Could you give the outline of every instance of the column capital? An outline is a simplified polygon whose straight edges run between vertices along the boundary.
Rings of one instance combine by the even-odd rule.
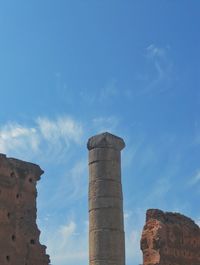
[[[90,138],[89,139],[87,145],[88,150],[91,150],[95,148],[112,148],[117,150],[120,151],[125,147],[125,144],[123,139],[119,137],[109,133],[107,132],[105,132],[94,136]]]

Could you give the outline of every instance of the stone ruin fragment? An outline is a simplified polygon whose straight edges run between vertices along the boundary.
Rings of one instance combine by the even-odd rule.
[[[88,142],[89,156],[89,265],[125,265],[125,245],[123,211],[123,201],[121,179],[121,151],[125,145],[123,139],[108,133],[104,133],[90,138]],[[36,223],[36,199],[37,195],[36,184],[43,172],[39,166],[34,164],[11,158],[7,158],[6,155],[0,154],[0,265],[50,265],[49,255],[46,254],[46,247],[40,244],[39,239],[40,232]],[[141,241],[141,249],[143,253],[143,265],[200,265],[200,227],[189,218],[181,214],[165,212],[155,209],[149,209],[146,214],[146,223],[143,229]]]
[[[46,247],[40,244],[39,239],[40,232],[36,224],[36,196],[37,198],[36,184],[43,172],[40,167],[34,164],[7,157],[0,153],[0,265],[49,265],[49,256],[45,253]]]
[[[124,231],[123,208],[123,200],[121,178],[121,151],[125,146],[124,140],[107,132],[91,137],[89,140],[87,145],[89,152],[89,229],[89,265],[125,265],[125,240]]]
[[[143,230],[142,234],[141,243],[141,249],[143,253],[143,265],[200,265],[200,229],[198,225],[194,223],[191,219],[183,215],[176,213],[164,212],[160,210],[154,209],[149,209],[146,214],[146,223]]]
[[[108,133],[103,133],[90,138],[87,146],[89,150],[89,265],[125,265],[125,248],[124,231],[123,208],[123,201],[121,179],[121,162],[120,155],[121,151],[125,146],[123,139]],[[143,230],[141,242],[141,248],[143,252],[143,265],[200,265],[200,228],[189,218],[177,213],[166,213],[160,210],[151,209],[147,211],[146,218],[146,223]]]

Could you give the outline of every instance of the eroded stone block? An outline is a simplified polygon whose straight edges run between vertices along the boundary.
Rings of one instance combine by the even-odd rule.
[[[146,214],[146,223],[143,230],[141,241],[141,248],[143,252],[143,264],[146,265],[200,265],[200,229],[198,225],[194,223],[191,219],[185,216],[178,213],[163,212],[163,211],[155,209],[149,209]]]
[[[40,232],[36,224],[36,199],[37,193],[36,188],[36,184],[43,172],[40,167],[34,164],[11,158],[8,158],[2,154],[0,156],[0,265],[49,265],[49,257],[46,253],[46,247],[40,244],[39,239]]]
[[[90,138],[87,146],[89,150],[89,265],[125,265],[125,246],[124,231],[123,208],[123,201],[121,181],[121,165],[120,152],[125,146],[124,141],[118,137],[108,133],[104,133]]]

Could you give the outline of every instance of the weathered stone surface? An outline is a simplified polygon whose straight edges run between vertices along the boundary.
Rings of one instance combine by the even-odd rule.
[[[123,208],[123,202],[121,180],[121,172],[120,151],[125,146],[124,141],[120,138],[108,133],[103,133],[89,139],[88,143],[89,155],[89,255],[90,265],[125,265],[125,248],[124,231]]]
[[[141,248],[143,252],[143,264],[146,265],[200,265],[200,230],[199,226],[194,223],[191,219],[183,215],[176,213],[164,212],[160,210],[154,209],[149,209],[146,214],[146,223],[143,230],[141,241]]]
[[[37,194],[36,187],[36,182],[40,179],[40,175],[44,172],[37,165],[11,158],[8,158],[2,154],[0,156],[0,265],[45,265],[49,264],[49,256],[45,253],[46,247],[40,244],[39,239],[40,232],[36,224],[36,198]]]
[[[119,137],[114,135],[107,132],[94,136],[89,139],[87,144],[88,150],[90,150],[98,148],[112,148],[117,150],[120,151],[125,147],[125,144],[122,138]],[[95,151],[98,152],[98,151],[99,150]],[[108,153],[110,152],[109,150]]]

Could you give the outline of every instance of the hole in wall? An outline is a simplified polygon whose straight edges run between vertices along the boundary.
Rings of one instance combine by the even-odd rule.
[[[15,177],[15,173],[13,172],[11,172],[10,175],[11,178],[14,178]]]
[[[15,241],[16,240],[16,236],[14,235],[12,235],[11,239],[12,237],[12,241]]]
[[[35,244],[35,240],[33,239],[31,239],[30,242],[30,244],[34,245]]]
[[[29,182],[32,183],[33,181],[33,179],[31,178],[29,178]]]
[[[7,262],[8,261],[10,261],[10,256],[8,254],[6,257]]]

